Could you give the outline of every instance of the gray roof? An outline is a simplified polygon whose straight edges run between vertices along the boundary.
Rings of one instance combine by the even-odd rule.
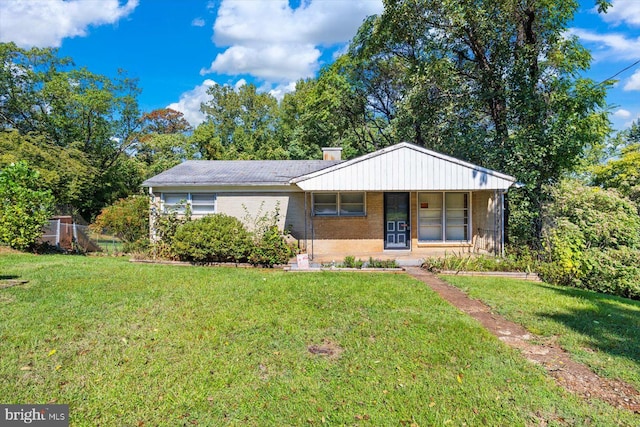
[[[220,160],[211,161],[201,160],[191,160],[182,163],[143,182],[142,186],[146,187],[161,186],[173,186],[190,185],[194,186],[217,185],[289,185],[289,180],[336,165],[342,161],[310,160]]]

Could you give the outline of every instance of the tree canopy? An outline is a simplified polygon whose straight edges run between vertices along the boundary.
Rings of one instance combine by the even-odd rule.
[[[113,201],[139,192],[141,181],[187,159],[320,159],[321,147],[340,146],[348,159],[404,140],[515,176],[523,187],[509,191],[510,234],[515,242],[536,245],[542,233],[541,210],[550,195],[548,187],[598,158],[610,130],[605,95],[611,81],[599,84],[579,76],[590,66],[590,53],[565,32],[578,6],[578,1],[538,0],[384,0],[384,12],[365,20],[345,53],[321,70],[317,78],[302,80],[280,101],[251,84],[238,86],[214,85],[208,89],[209,100],[201,105],[206,120],[193,129],[180,112],[166,108],[144,113],[138,107],[139,84],[123,71],[111,78],[75,66],[71,58],[59,57],[57,49],[22,49],[11,43],[0,44],[0,95],[0,167],[25,159],[40,174],[42,185],[54,195],[58,212],[76,213],[90,220]],[[624,195],[637,199],[637,123],[625,136],[624,148],[608,164],[592,169],[594,184],[617,188]],[[610,1],[595,0],[600,11],[605,13]]]

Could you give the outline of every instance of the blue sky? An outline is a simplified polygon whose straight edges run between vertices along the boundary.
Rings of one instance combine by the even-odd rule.
[[[292,90],[297,79],[315,76],[318,70],[343,50],[365,17],[382,11],[382,0],[44,0],[0,0],[0,42],[12,41],[23,47],[59,47],[61,55],[72,57],[76,64],[96,73],[114,76],[119,68],[126,70],[131,77],[139,78],[139,85],[143,91],[139,99],[143,111],[169,107],[182,111],[193,125],[202,118],[198,111],[200,103],[206,100],[206,88],[214,84],[239,85],[249,81],[279,97]],[[640,0],[615,0],[606,15],[597,15],[594,0],[581,0],[579,11],[568,32],[579,37],[584,45],[593,52],[592,68],[585,75],[599,82],[612,76],[640,59]],[[611,106],[611,119],[616,129],[626,128],[640,116],[640,62],[617,76],[619,81],[609,93],[608,100]]]

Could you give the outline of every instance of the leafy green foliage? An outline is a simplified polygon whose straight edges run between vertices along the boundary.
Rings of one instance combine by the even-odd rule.
[[[254,245],[252,245],[248,259],[251,264],[267,267],[272,267],[275,265],[286,264],[295,253],[291,246],[286,242],[282,233],[277,226],[272,226],[265,230],[258,236],[254,235]]]
[[[522,243],[534,245],[541,235],[541,209],[547,197],[544,188],[575,168],[587,149],[602,145],[609,129],[605,108],[606,83],[601,85],[575,76],[589,66],[590,54],[573,38],[566,38],[565,32],[577,7],[576,1],[551,1],[529,2],[495,1],[460,2],[455,0],[388,0],[382,15],[365,21],[349,52],[364,72],[354,75],[350,83],[366,94],[369,123],[382,118],[377,128],[385,130],[375,138],[383,145],[384,135],[395,135],[395,140],[407,140],[514,176],[525,186],[512,200],[511,211],[516,213],[510,224],[510,234]]]
[[[59,204],[70,204],[73,210],[86,218],[91,218],[99,212],[101,208],[136,191],[142,181],[142,175],[130,161],[127,151],[134,142],[139,123],[137,96],[140,92],[136,80],[128,78],[123,72],[113,79],[82,68],[74,68],[70,58],[59,58],[57,49],[22,49],[11,43],[0,43],[0,93],[9,94],[0,99],[0,130],[16,130],[20,135],[37,141],[37,148],[31,147],[20,150],[20,160],[29,160],[32,167],[46,171],[52,162],[56,166],[66,162],[70,167],[66,175],[74,175],[70,181],[60,179],[62,186],[56,189],[55,195]],[[47,152],[43,159],[34,154],[37,150]],[[85,180],[80,179],[79,169],[86,169]],[[56,167],[54,171],[61,176],[64,168]],[[51,161],[58,154],[62,154],[60,161]],[[85,185],[88,180],[92,185]]]
[[[609,160],[607,163],[593,167],[593,184],[601,186],[605,188],[615,188],[623,195],[627,197],[635,203],[640,214],[640,121],[636,121],[631,128],[626,131],[624,136],[626,140],[617,157]]]
[[[540,272],[545,280],[555,283],[580,287],[638,299],[640,298],[640,270],[638,261],[640,257],[640,218],[634,205],[614,191],[585,186],[573,181],[566,181],[550,190],[554,200],[545,209],[544,245],[547,263],[542,266]]]
[[[201,126],[208,126],[208,132],[198,134],[198,140],[202,156],[207,159],[217,159],[221,155],[226,159],[283,159],[288,158],[288,154],[274,135],[278,124],[278,106],[277,101],[272,95],[265,93],[257,93],[257,88],[252,84],[248,84],[236,89],[230,86],[212,85],[207,92],[213,98],[202,105],[201,109],[206,116],[206,121]]]
[[[92,224],[91,228],[95,231],[99,232],[104,231],[115,235],[121,239],[127,244],[132,244],[138,242],[148,241],[149,227],[149,200],[148,196],[134,195],[119,200],[112,205],[104,208]]]
[[[369,256],[369,259],[366,265],[368,268],[397,268],[398,264],[396,263],[395,259],[385,259],[387,260],[375,259]]]
[[[159,212],[156,208],[152,208],[150,212],[151,226],[151,235],[153,241],[151,247],[151,255],[155,258],[174,258],[172,247],[173,239],[178,229],[187,222],[192,221],[188,204],[186,215],[180,215],[176,212],[163,213]]]
[[[504,257],[497,257],[488,255],[476,254],[457,254],[453,253],[447,254],[443,257],[431,257],[426,259],[421,267],[433,272],[437,272],[445,270],[456,271],[479,271],[484,272],[488,271],[507,272],[523,272],[528,273],[537,271],[540,263],[536,254],[530,251],[526,247],[521,250],[512,249],[508,249]]]
[[[295,253],[292,245],[287,242],[285,231],[280,230],[279,226],[280,218],[280,205],[278,201],[275,206],[273,211],[264,211],[264,201],[254,215],[249,212],[247,208],[243,205],[245,212],[244,223],[250,232],[253,242],[248,259],[251,264],[267,267],[272,267],[278,264],[286,264]]]
[[[197,262],[243,262],[247,260],[252,244],[251,236],[241,221],[236,218],[223,214],[213,214],[188,222],[178,227],[172,240],[171,245],[172,252],[181,260]]]
[[[24,250],[32,246],[42,233],[42,228],[51,215],[53,206],[53,198],[49,190],[42,190],[38,172],[29,168],[26,162],[20,162],[10,165],[0,170],[0,241],[15,249]]]
[[[44,135],[34,134],[21,135],[17,130],[0,131],[0,168],[22,160],[27,162],[30,166],[40,174],[40,182],[43,189],[48,189],[55,198],[57,210],[69,211],[68,207],[79,207],[85,205],[87,194],[91,194],[94,180],[97,174],[87,154],[76,143],[66,147],[51,144]]]
[[[345,256],[344,260],[343,261],[339,266],[338,264],[339,267],[360,269],[363,267],[364,263],[361,259],[357,259],[353,256]]]

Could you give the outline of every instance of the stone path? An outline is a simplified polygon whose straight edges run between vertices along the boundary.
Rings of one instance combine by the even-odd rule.
[[[502,316],[492,312],[490,307],[480,301],[472,299],[459,289],[443,281],[433,274],[418,267],[405,267],[407,273],[426,284],[448,302],[477,320],[490,332],[508,345],[521,351],[524,356],[532,362],[540,365],[566,389],[585,398],[599,398],[618,408],[626,409],[640,414],[640,392],[629,384],[624,382],[600,377],[583,364],[573,361],[567,352],[560,347],[551,343],[547,344],[535,344],[530,341],[535,337],[520,325],[507,320]]]

